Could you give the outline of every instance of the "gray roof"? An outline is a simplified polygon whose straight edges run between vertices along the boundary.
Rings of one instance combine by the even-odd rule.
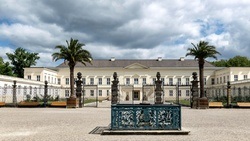
[[[134,64],[139,64],[149,68],[154,67],[198,67],[198,61],[197,61],[193,59],[186,59],[183,61],[182,61],[179,59],[163,59],[160,61],[156,60],[141,60],[123,59],[115,59],[114,61],[108,60],[102,60],[98,59],[96,60],[92,60],[92,65],[88,63],[87,62],[85,67],[82,63],[77,63],[75,67],[79,67],[96,68],[104,68],[115,67],[119,67],[123,68]],[[59,68],[64,67],[68,67],[67,63],[63,63],[56,67]],[[204,66],[205,67],[214,67],[211,63],[207,62],[206,62]]]

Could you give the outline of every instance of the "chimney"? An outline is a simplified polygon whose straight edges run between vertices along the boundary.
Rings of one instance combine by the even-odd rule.
[[[180,57],[179,61],[184,61],[185,60],[184,57]]]
[[[115,61],[115,57],[111,57],[110,61]]]
[[[158,57],[157,61],[162,61],[162,57]]]

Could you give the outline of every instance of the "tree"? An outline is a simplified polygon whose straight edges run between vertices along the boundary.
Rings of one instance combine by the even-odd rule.
[[[204,90],[204,69],[205,59],[209,57],[211,57],[216,59],[218,58],[214,55],[219,54],[219,55],[221,54],[217,51],[215,46],[209,45],[209,43],[205,41],[201,41],[196,45],[192,43],[191,43],[193,46],[193,48],[189,48],[187,49],[188,53],[187,52],[186,56],[193,56],[198,60],[199,68],[199,73],[200,89],[200,96],[201,98],[205,97]]]
[[[91,63],[92,57],[89,51],[86,50],[81,47],[86,45],[82,43],[77,42],[79,41],[71,38],[69,43],[66,39],[67,47],[63,45],[58,45],[54,48],[60,50],[60,52],[53,53],[52,56],[54,61],[61,60],[59,59],[64,59],[64,63],[68,63],[68,65],[70,69],[70,90],[71,90],[70,94],[70,98],[74,98],[76,97],[74,93],[74,69],[75,65],[79,62],[85,65],[86,65],[86,61],[87,63]]]
[[[218,67],[250,67],[250,61],[247,57],[243,56],[236,56],[232,58],[231,58],[228,60],[221,60],[212,62],[212,64]]]
[[[19,77],[23,78],[24,76],[24,69],[22,68],[33,66],[31,65],[36,65],[36,60],[40,59],[40,56],[39,58],[38,53],[33,53],[27,52],[24,48],[18,47],[20,48],[17,48],[13,54],[11,53],[6,53],[7,56],[11,62],[11,63],[14,67],[13,68],[14,74],[18,77]]]
[[[3,75],[14,76],[13,71],[12,73],[12,68],[9,64],[9,62],[4,62],[2,57],[0,57],[0,74]]]

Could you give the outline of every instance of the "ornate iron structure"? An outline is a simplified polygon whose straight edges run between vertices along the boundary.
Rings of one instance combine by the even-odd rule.
[[[160,104],[148,105],[140,105],[122,104],[118,104],[116,105],[112,105],[111,108],[111,130],[181,130],[181,107],[178,105],[168,105],[164,104],[158,105]]]

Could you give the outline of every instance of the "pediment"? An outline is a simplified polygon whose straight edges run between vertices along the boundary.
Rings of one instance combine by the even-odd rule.
[[[148,67],[139,63],[134,63],[125,67],[123,68],[128,69],[148,69]]]

